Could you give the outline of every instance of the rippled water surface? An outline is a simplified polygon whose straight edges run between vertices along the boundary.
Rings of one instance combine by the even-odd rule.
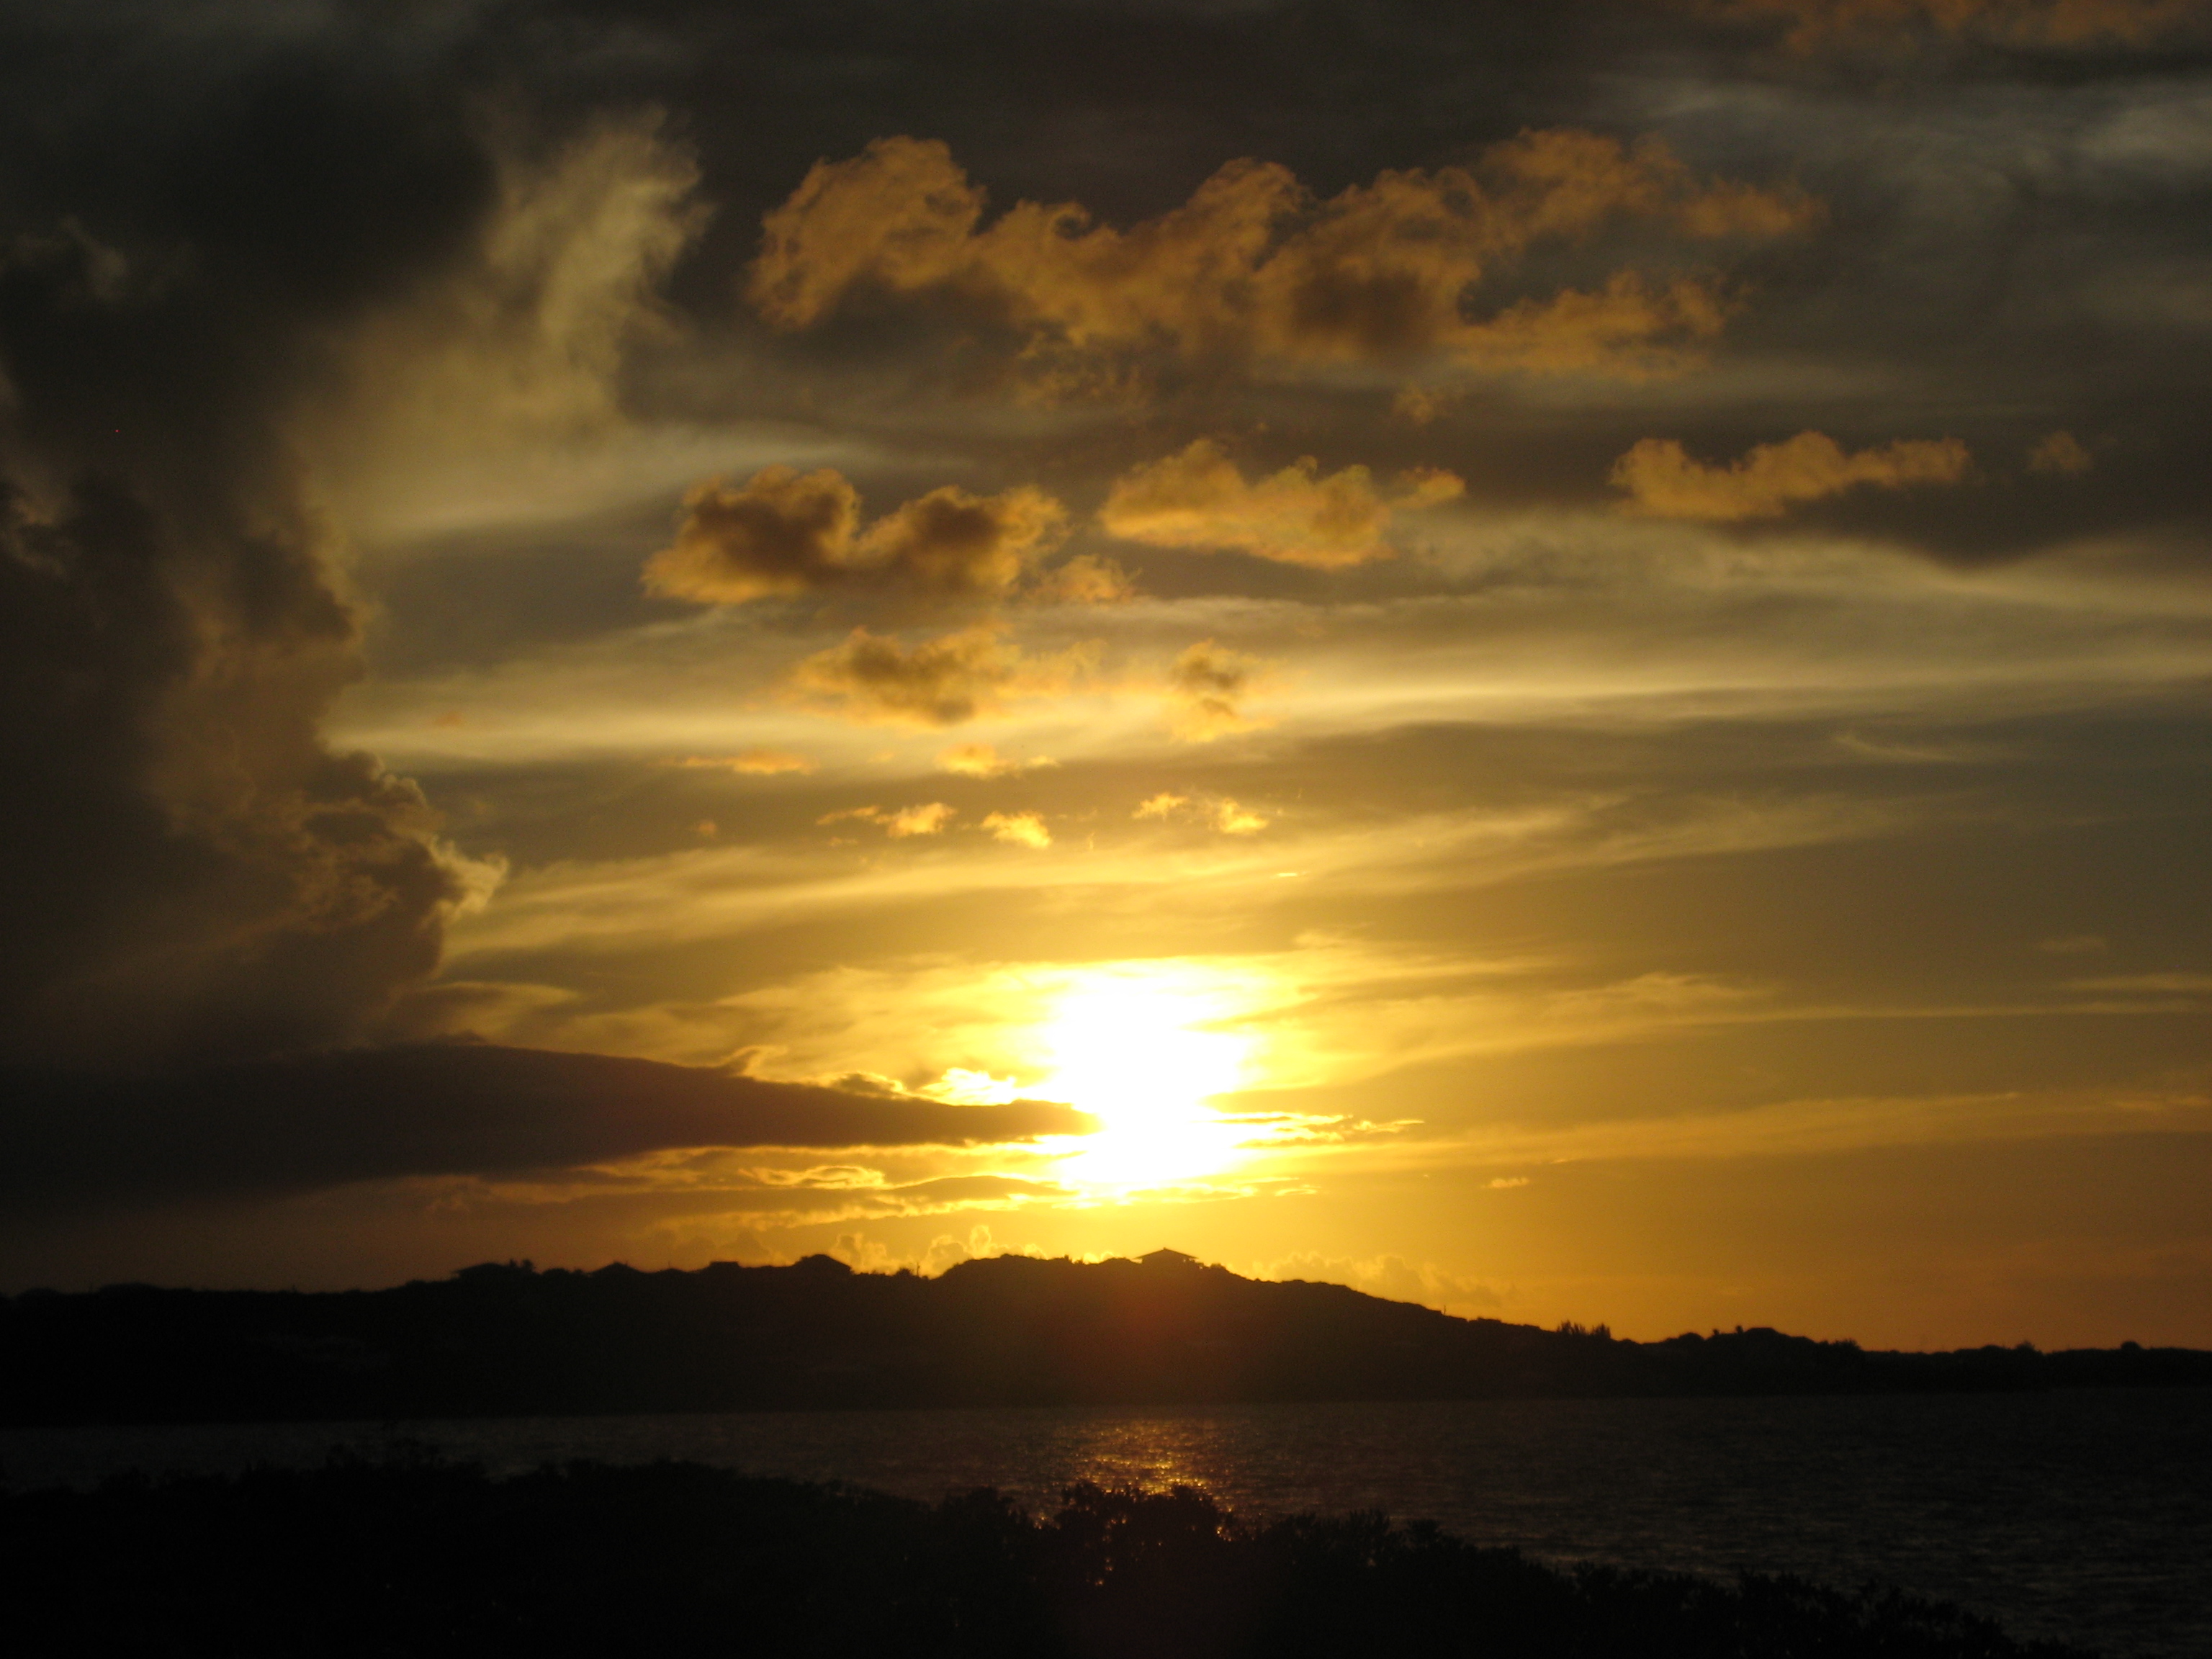
[[[2123,1659],[2205,1659],[2212,1641],[2212,1389],[1979,1396],[1660,1401],[1580,1401],[736,1414],[413,1423],[394,1431],[354,1424],[0,1431],[0,1468],[14,1486],[85,1483],[120,1469],[234,1470],[255,1462],[313,1464],[338,1443],[368,1449],[394,1437],[422,1441],[503,1472],[577,1457],[622,1462],[678,1458],[811,1480],[840,1480],[921,1498],[991,1485],[1042,1509],[1071,1483],[1195,1485],[1246,1516],[1375,1508],[1553,1559],[1592,1559],[1726,1574],[1742,1570],[1791,1572],[1844,1586],[1877,1578],[1992,1613],[2016,1634],[2064,1637]]]

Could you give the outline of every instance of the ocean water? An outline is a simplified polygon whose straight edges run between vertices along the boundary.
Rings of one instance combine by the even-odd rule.
[[[2212,1389],[2066,1391],[2045,1395],[1731,1400],[1575,1401],[718,1414],[344,1425],[208,1425],[0,1431],[0,1476],[15,1487],[88,1484],[121,1470],[233,1471],[258,1463],[313,1465],[340,1444],[365,1451],[409,1440],[505,1472],[580,1457],[618,1462],[684,1458],[761,1474],[845,1481],[927,1499],[988,1485],[1043,1510],[1071,1483],[1196,1486],[1247,1516],[1369,1509],[1437,1522],[1462,1536],[1556,1560],[1592,1560],[1710,1573],[1788,1572],[1845,1587],[1880,1579],[1990,1614],[2016,1635],[2063,1638],[2121,1659],[2203,1659],[2212,1655]]]

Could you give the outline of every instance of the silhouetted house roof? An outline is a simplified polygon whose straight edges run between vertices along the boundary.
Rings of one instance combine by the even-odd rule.
[[[1200,1265],[1195,1257],[1170,1249],[1163,1248],[1139,1258],[1139,1264],[1148,1267],[1196,1267]]]

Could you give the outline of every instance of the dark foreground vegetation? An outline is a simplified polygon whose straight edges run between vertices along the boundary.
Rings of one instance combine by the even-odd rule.
[[[1139,1261],[1073,1262],[1012,1256],[964,1263],[937,1278],[855,1273],[824,1256],[777,1268],[717,1264],[696,1272],[534,1272],[527,1264],[488,1265],[374,1293],[210,1292],[124,1285],[79,1295],[33,1292],[0,1300],[0,1421],[14,1425],[137,1421],[337,1419],[781,1408],[1870,1392],[2212,1382],[2212,1352],[2136,1348],[2043,1353],[2028,1347],[1885,1353],[1759,1328],[1638,1343],[1570,1326],[1553,1330],[1447,1315],[1325,1284],[1256,1282],[1164,1250]]]
[[[1549,1659],[2079,1659],[2080,1650],[2011,1641],[1986,1620],[1892,1592],[1838,1593],[1785,1578],[1746,1577],[1733,1587],[1690,1577],[1593,1568],[1563,1571],[1372,1515],[1241,1526],[1188,1488],[1154,1496],[1073,1488],[1057,1515],[1036,1521],[988,1491],[930,1506],[869,1492],[741,1476],[696,1465],[572,1466],[498,1481],[468,1466],[335,1460],[320,1471],[112,1482],[96,1492],[0,1496],[11,1651],[27,1659],[115,1654],[269,1656],[741,1655],[800,1659],[852,1655],[1022,1659],[1415,1659],[1426,1655]]]

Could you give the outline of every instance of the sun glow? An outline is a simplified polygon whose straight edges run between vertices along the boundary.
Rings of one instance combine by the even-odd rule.
[[[1206,1104],[1212,1097],[1244,1085],[1253,1060],[1254,1037],[1220,1027],[1237,1011],[1234,999],[1221,988],[1192,981],[1194,976],[1155,973],[1104,975],[1085,979],[1060,995],[1041,1033],[1052,1071],[1037,1092],[1066,1100],[1099,1118],[1103,1125],[1062,1167],[1068,1177],[1110,1188],[1155,1185],[1218,1173],[1236,1163],[1248,1127],[1222,1117]]]

